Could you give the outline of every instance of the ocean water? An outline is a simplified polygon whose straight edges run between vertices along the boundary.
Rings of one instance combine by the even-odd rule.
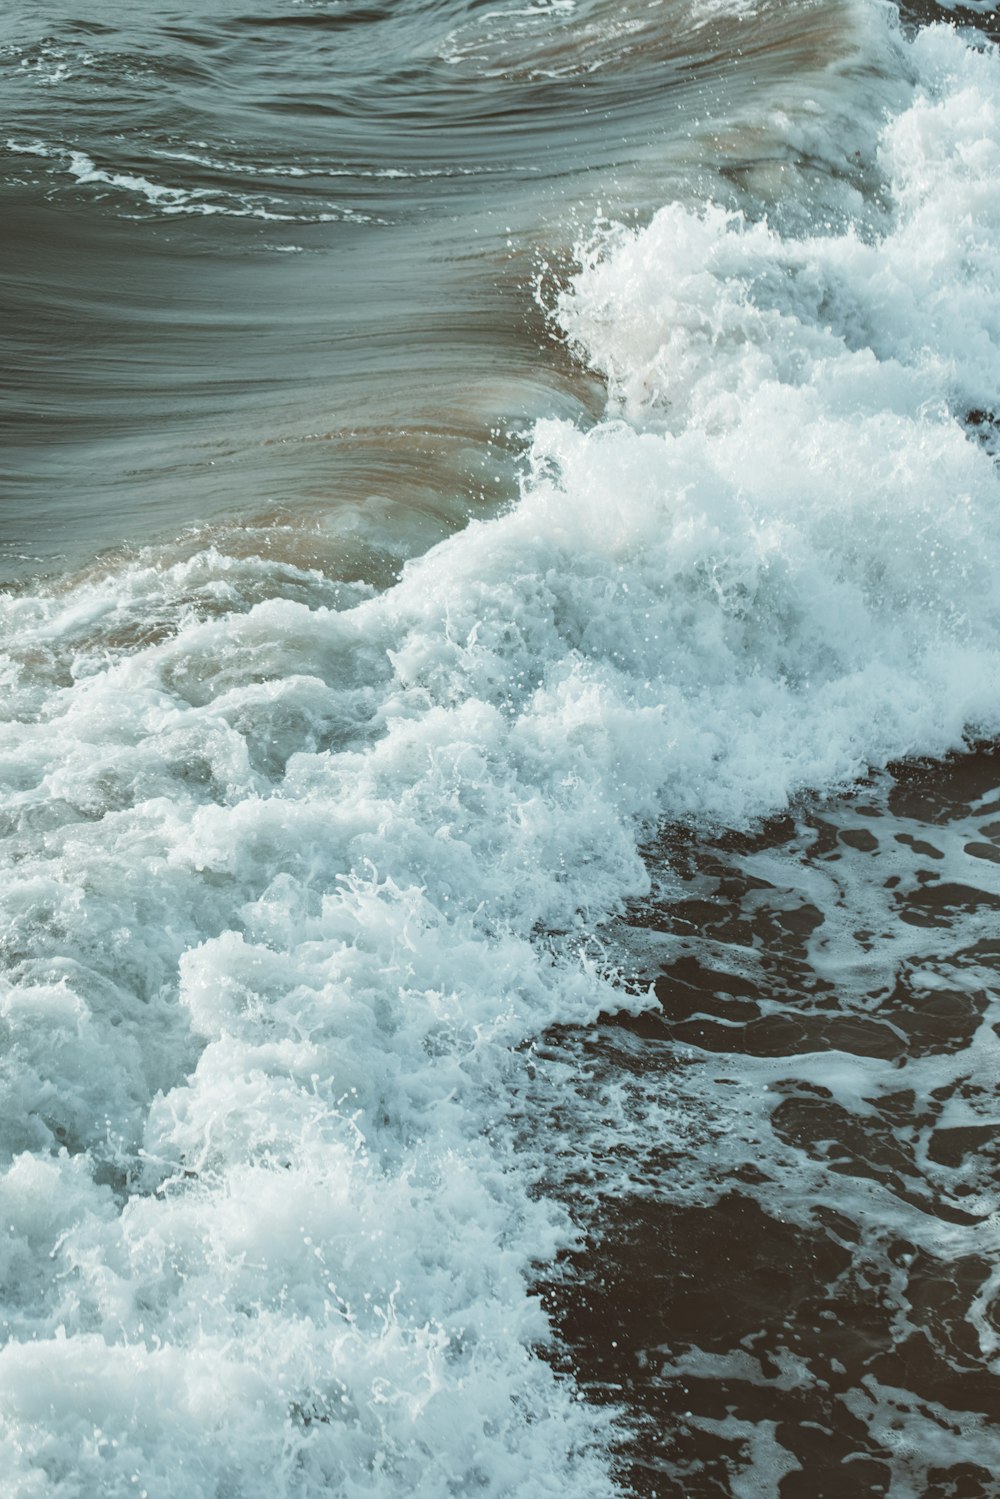
[[[632,1496],[991,1499],[1000,1467],[1000,1001],[1000,64],[992,6],[895,8],[876,0],[217,0],[201,9],[12,1],[0,21],[0,339],[3,343],[0,472],[0,781],[0,1491],[7,1499],[627,1499]]]

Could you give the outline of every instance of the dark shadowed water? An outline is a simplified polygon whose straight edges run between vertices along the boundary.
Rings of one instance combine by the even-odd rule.
[[[655,980],[656,1010],[631,1021],[606,1019],[590,1039],[549,1037],[553,1058],[570,1051],[598,1086],[612,1069],[629,1081],[631,1189],[623,1194],[618,1154],[593,1141],[585,1172],[578,1156],[566,1187],[578,1195],[588,1243],[564,1263],[570,1278],[549,1292],[558,1325],[570,1347],[564,1359],[593,1399],[626,1405],[635,1434],[619,1449],[623,1480],[636,1495],[948,1495],[990,1499],[1000,1456],[994,1350],[1000,1337],[997,1250],[997,1101],[1000,813],[997,755],[986,750],[948,765],[908,765],[830,805],[807,805],[751,835],[694,841],[681,832],[649,855],[670,870],[662,899],[631,914],[640,947],[650,929],[669,935]],[[644,1132],[644,1118],[668,1097],[676,1114],[675,1134]]]

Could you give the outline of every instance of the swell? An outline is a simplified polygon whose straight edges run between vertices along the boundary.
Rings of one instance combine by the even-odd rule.
[[[511,12],[406,4],[387,14],[353,6],[254,15],[231,5],[195,26],[110,13],[42,35],[29,13],[12,18],[0,58],[11,123],[4,150],[5,321],[12,374],[5,410],[3,551],[8,579],[78,564],[117,541],[170,543],[186,526],[282,520],[325,567],[386,581],[404,559],[513,494],[524,435],[542,414],[587,419],[601,410],[593,382],[550,338],[535,304],[535,282],[546,264],[563,280],[573,246],[598,213],[649,213],[667,192],[769,202],[765,172],[791,170],[781,141],[746,124],[767,89],[791,96],[848,67],[859,46],[856,16],[813,5],[706,13],[665,3],[630,18],[595,3]]]

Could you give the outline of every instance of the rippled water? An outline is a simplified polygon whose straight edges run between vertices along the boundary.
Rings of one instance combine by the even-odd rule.
[[[558,1325],[571,1345],[565,1359],[594,1400],[626,1403],[634,1431],[620,1453],[629,1491],[641,1494],[992,1494],[1000,1455],[994,1358],[998,1344],[997,1105],[1000,812],[996,755],[990,750],[949,764],[902,766],[830,805],[808,805],[752,834],[697,841],[679,830],[647,855],[664,880],[657,899],[631,912],[631,938],[655,984],[656,1010],[630,1020],[605,1019],[590,1037],[551,1035],[538,1053],[541,1068],[571,1064],[589,1073],[597,1092],[619,1078],[629,1129],[571,1152],[559,1189],[575,1194],[590,1242],[567,1260],[573,1277],[549,1290]],[[621,1153],[630,1158],[629,1189],[622,1193]]]
[[[200,10],[43,2],[0,18],[0,338],[3,342],[0,479],[0,1029],[0,1473],[11,1499],[254,1499],[375,1496],[992,1496],[1000,1467],[996,1050],[1000,824],[1000,514],[996,465],[1000,319],[1000,71],[991,6],[890,8],[869,0],[396,0],[221,0]]]
[[[594,1],[539,5],[287,3],[257,11],[234,1],[197,14],[97,6],[73,20],[58,6],[12,7],[0,34],[0,67],[7,110],[3,149],[4,325],[11,379],[4,458],[3,552],[9,577],[127,540],[169,540],[184,523],[282,522],[296,529],[299,547],[331,568],[384,569],[512,492],[512,443],[534,417],[599,412],[602,398],[547,337],[533,294],[538,275],[564,265],[598,214],[648,213],[674,188],[688,198],[708,190],[721,167],[735,183],[775,149],[758,119],[745,140],[741,126],[767,88],[796,96],[798,69],[811,70],[854,47],[839,6],[692,6],[657,0],[629,12]]]

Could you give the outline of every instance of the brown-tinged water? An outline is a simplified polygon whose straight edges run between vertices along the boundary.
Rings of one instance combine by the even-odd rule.
[[[566,1361],[590,1399],[621,1405],[632,1435],[619,1454],[627,1491],[644,1496],[943,1496],[992,1499],[1000,1459],[1000,1266],[997,1255],[1000,1124],[1000,756],[988,746],[947,762],[902,764],[846,797],[805,804],[749,836],[694,840],[680,833],[649,853],[669,874],[662,900],[630,912],[633,941],[657,933],[664,959],[638,971],[653,983],[658,1007],[632,1021],[607,1016],[588,1039],[549,1038],[557,1056],[567,1044],[597,1091],[614,1075],[626,1075],[634,1123],[632,1187],[623,1187],[616,1153],[577,1161],[563,1187],[578,1195],[587,1238],[545,1293],[567,1347]],[[643,1113],[666,1098],[676,1112],[677,1137],[642,1147]]]

